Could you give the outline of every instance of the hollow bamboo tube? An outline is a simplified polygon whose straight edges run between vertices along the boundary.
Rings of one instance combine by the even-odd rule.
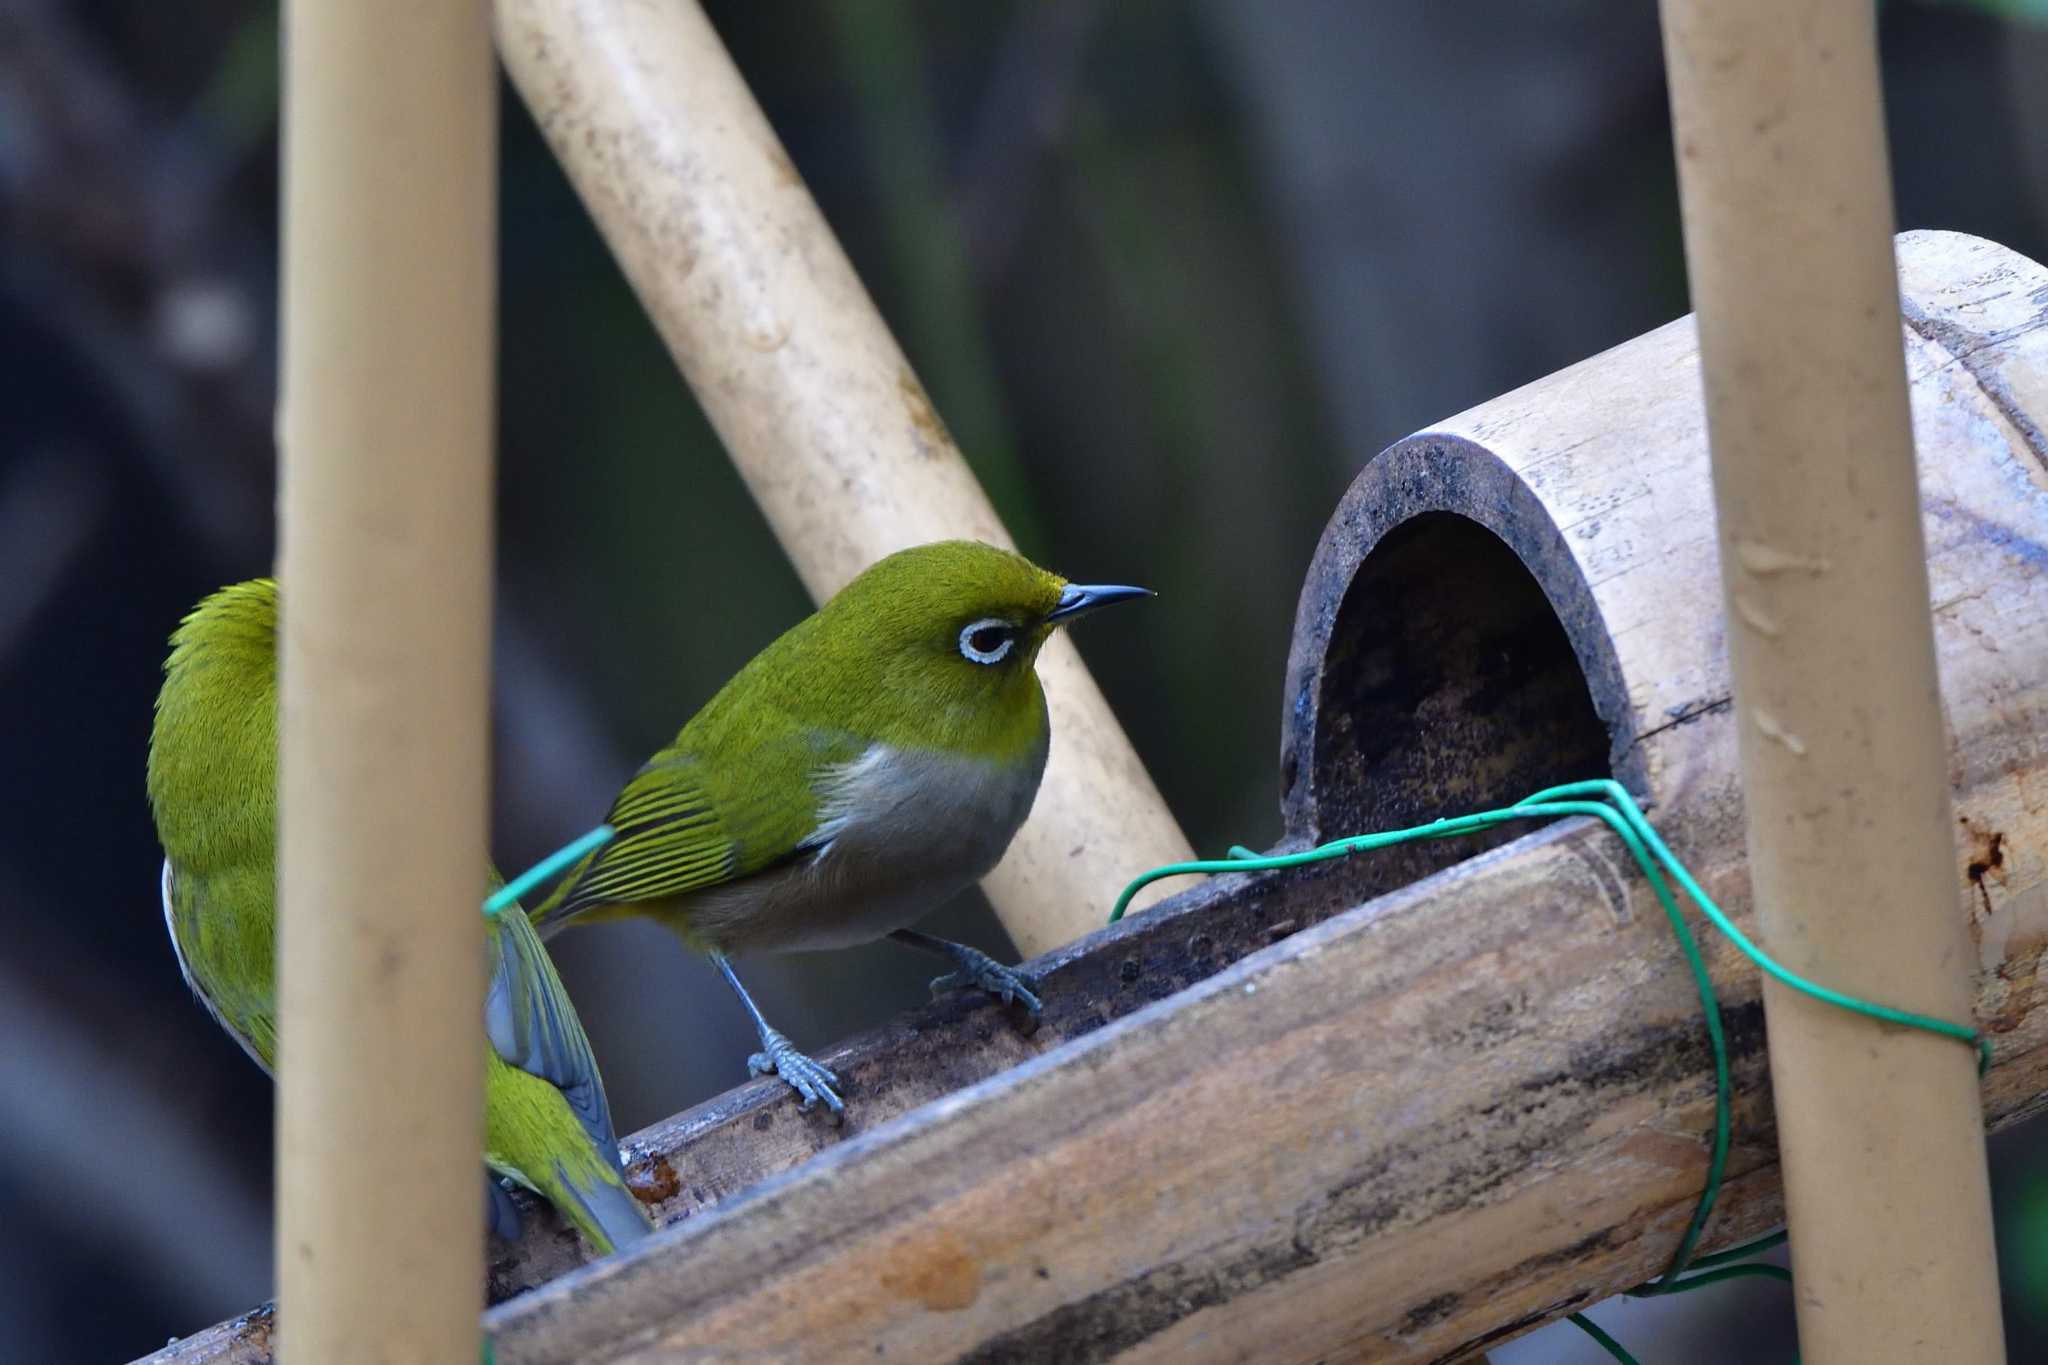
[[[1957,904],[1951,798],[1905,377],[1873,10],[1864,0],[1661,0],[1689,272],[1697,312],[1749,847],[1766,944],[1796,971],[1857,996],[1962,1022],[1970,1018],[1973,954]],[[1951,1040],[1874,1024],[1771,984],[1765,994],[1803,1357],[1807,1362],[1998,1361],[2004,1353],[1974,1055]]]
[[[290,0],[285,24],[283,402],[280,418],[281,691],[277,1315],[285,1359],[345,1363],[476,1360],[482,1285],[481,1080],[478,1025],[483,997],[479,871],[486,857],[487,663],[490,579],[496,109],[486,9],[474,0],[422,5],[401,0]]]
[[[509,72],[814,598],[824,599],[873,560],[908,545],[952,536],[1013,543],[696,0],[625,6],[606,0],[501,0],[496,9],[500,49]],[[1033,815],[983,887],[1022,954],[1033,957],[1101,925],[1120,887],[1139,869],[1189,856],[1188,844],[1070,642],[1055,637],[1038,662],[1052,714],[1052,753]],[[1067,566],[1078,574],[1143,578],[1138,566]]]

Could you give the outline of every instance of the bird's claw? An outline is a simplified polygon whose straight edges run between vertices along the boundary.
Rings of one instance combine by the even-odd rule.
[[[844,1115],[844,1102],[835,1090],[839,1080],[834,1072],[796,1049],[787,1038],[775,1030],[769,1028],[762,1036],[764,1050],[751,1055],[748,1060],[749,1074],[755,1076],[774,1074],[780,1076],[801,1098],[800,1108],[807,1111],[821,1099],[836,1118]]]
[[[1041,986],[1036,978],[1018,969],[1005,966],[976,950],[955,944],[960,969],[932,981],[930,988],[935,998],[950,991],[973,988],[981,990],[1007,1004],[1019,1002],[1033,1018],[1042,1012],[1042,1003],[1036,992]]]

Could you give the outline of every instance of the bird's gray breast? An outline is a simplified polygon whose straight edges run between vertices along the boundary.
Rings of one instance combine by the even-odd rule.
[[[1002,763],[877,744],[819,777],[819,824],[802,846],[807,855],[773,870],[706,893],[691,905],[693,927],[732,950],[824,949],[869,941],[908,925],[994,868],[1029,812],[1045,765],[1043,746],[1020,762]]]

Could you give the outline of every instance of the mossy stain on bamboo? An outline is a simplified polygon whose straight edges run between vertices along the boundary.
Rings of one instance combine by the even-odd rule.
[[[680,1192],[680,1182],[672,1163],[664,1156],[657,1154],[628,1168],[625,1174],[625,1182],[630,1192],[643,1204],[657,1205],[673,1197]]]
[[[964,1241],[950,1231],[940,1230],[932,1235],[913,1238],[885,1255],[878,1275],[881,1289],[894,1297],[912,1300],[933,1311],[956,1311],[971,1306],[979,1296],[982,1281],[981,1268]]]
[[[1995,912],[1991,902],[1988,880],[2005,881],[2005,834],[2000,831],[1979,829],[1965,817],[1961,822],[1972,842],[1971,855],[1966,867],[1967,877],[1975,890],[1987,918]]]
[[[1453,1314],[1462,1304],[1462,1295],[1456,1292],[1448,1292],[1433,1297],[1407,1310],[1403,1315],[1400,1331],[1405,1335],[1416,1333],[1445,1320]]]
[[[1557,1301],[1463,1342],[1444,1354],[1433,1358],[1428,1365],[1452,1365],[1457,1362],[1473,1360],[1493,1345],[1500,1344],[1583,1306],[1591,1296],[1579,1293]]]
[[[913,431],[913,439],[920,454],[932,459],[940,458],[953,447],[953,439],[919,380],[907,367],[898,371],[897,386]]]
[[[1229,1302],[1314,1263],[1318,1255],[1296,1241],[1257,1247],[1212,1266],[1172,1262],[1068,1304],[986,1342],[959,1358],[977,1365],[1028,1365],[1049,1359],[1079,1365],[1108,1360],[1203,1309]]]

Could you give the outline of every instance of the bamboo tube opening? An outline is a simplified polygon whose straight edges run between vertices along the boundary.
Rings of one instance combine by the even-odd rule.
[[[1289,665],[1281,763],[1286,842],[1303,845],[1507,805],[1552,784],[1614,776],[1639,793],[1648,792],[1636,722],[1613,639],[1578,551],[1529,481],[1479,443],[1431,431],[1397,442],[1363,470],[1331,520],[1303,585]],[[1506,825],[1456,842],[1401,845],[1325,873],[1355,896],[1380,894],[1526,832]]]
[[[1393,527],[1365,557],[1338,607],[1320,679],[1316,726],[1310,746],[1322,838],[1395,827],[1506,805],[1550,784],[1610,776],[1608,731],[1597,713],[1570,639],[1534,576],[1509,546],[1485,526],[1455,512],[1431,510]],[[1522,832],[1507,826],[1460,846],[1420,844],[1389,851],[1373,872],[1390,889]]]

